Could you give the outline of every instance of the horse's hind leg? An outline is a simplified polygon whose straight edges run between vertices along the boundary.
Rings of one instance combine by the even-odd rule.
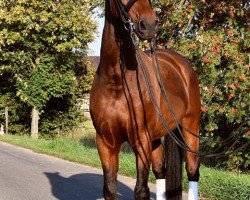
[[[165,177],[165,170],[164,155],[163,146],[160,138],[157,140],[153,141],[152,152],[151,156],[152,164],[152,169],[154,174],[156,178],[156,199],[165,199],[166,195],[165,190],[166,192],[166,187],[165,182],[166,184]]]
[[[199,160],[199,156],[195,154],[188,151],[186,151],[186,155],[187,159],[186,164],[186,169],[189,182],[189,200],[194,200],[198,199],[198,191],[199,171],[199,167],[200,163]],[[183,122],[182,122],[184,127],[183,130],[183,134],[186,142],[189,147],[192,151],[199,151],[199,138],[198,138],[191,134],[191,133],[196,134],[197,137],[199,134],[199,124],[200,122],[199,115],[196,115],[193,117],[184,118]]]
[[[151,156],[152,164],[152,169],[154,174],[157,180],[158,179],[164,179],[165,181],[165,173],[164,158],[163,147],[160,139],[153,141],[152,152]]]
[[[117,147],[113,148],[107,145],[101,135],[97,134],[96,139],[97,146],[102,165],[104,178],[104,182],[103,193],[105,200],[117,200],[117,181],[118,163],[118,154],[120,150],[120,145]]]

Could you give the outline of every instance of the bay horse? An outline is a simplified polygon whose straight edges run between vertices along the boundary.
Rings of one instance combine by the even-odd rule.
[[[99,67],[96,73],[91,92],[90,101],[90,112],[96,132],[96,143],[103,169],[104,179],[103,195],[105,199],[117,199],[117,188],[118,156],[122,143],[127,142],[131,145],[136,157],[137,180],[134,192],[135,199],[150,199],[150,192],[148,186],[148,178],[151,165],[154,175],[159,183],[166,178],[166,195],[168,199],[181,199],[181,189],[182,150],[176,145],[174,140],[170,137],[170,131],[166,131],[163,123],[156,111],[151,99],[141,65],[138,61],[138,56],[148,72],[148,79],[155,100],[170,130],[174,132],[178,125],[163,97],[157,76],[154,71],[152,58],[149,52],[144,52],[136,47],[130,33],[134,31],[138,38],[150,40],[154,37],[158,29],[158,22],[152,7],[150,0],[105,0],[105,24],[103,32]],[[199,151],[199,139],[194,136],[199,135],[200,115],[200,97],[197,77],[189,62],[176,52],[169,50],[156,50],[155,53],[164,88],[168,96],[169,103],[174,111],[177,121],[183,126],[182,131],[183,141],[194,151]],[[198,198],[197,188],[199,176],[199,156],[192,152],[186,151],[186,169],[189,182],[189,200]],[[162,139],[166,135],[166,143],[162,146]]]

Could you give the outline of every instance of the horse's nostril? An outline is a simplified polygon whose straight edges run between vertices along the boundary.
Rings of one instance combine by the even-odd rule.
[[[147,28],[146,29],[146,25],[144,21],[145,20],[140,20],[139,23],[139,28],[141,31],[145,31]]]

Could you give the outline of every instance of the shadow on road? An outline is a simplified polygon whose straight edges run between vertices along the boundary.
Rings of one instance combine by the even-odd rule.
[[[89,173],[81,174],[77,174],[70,177],[66,178],[62,176],[57,172],[53,173],[49,173],[45,172],[44,174],[46,175],[50,182],[52,189],[51,187],[52,193],[53,195],[60,200],[91,200],[102,199],[103,197],[102,193],[103,181],[103,176],[101,175]],[[133,191],[127,186],[120,182],[118,182],[118,199],[123,200],[134,200],[133,195],[134,197]]]

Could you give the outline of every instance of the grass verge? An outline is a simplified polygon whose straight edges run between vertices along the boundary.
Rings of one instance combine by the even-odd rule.
[[[97,150],[92,146],[87,145],[82,141],[76,141],[69,139],[64,139],[46,140],[44,139],[34,140],[26,136],[5,135],[0,137],[0,141],[2,141],[17,145],[22,147],[31,149],[36,152],[42,153],[55,156],[67,160],[100,168],[101,166]],[[201,166],[200,170],[201,176],[199,183],[200,190],[201,196],[206,197],[210,199],[227,200],[250,200],[250,174],[240,174],[224,171],[217,170]],[[120,154],[119,173],[127,176],[134,177],[136,176],[135,159],[133,153],[127,153],[121,152]],[[184,190],[187,190],[187,179],[184,172]],[[150,181],[154,182],[154,178],[152,172],[150,175]]]

